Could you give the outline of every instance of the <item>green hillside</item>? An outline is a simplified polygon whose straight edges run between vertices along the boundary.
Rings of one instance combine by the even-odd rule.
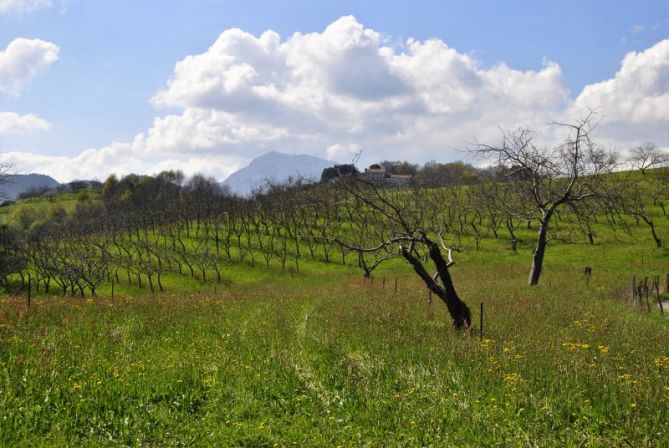
[[[481,446],[668,446],[666,422],[669,417],[669,324],[653,296],[631,302],[631,280],[660,277],[662,297],[666,297],[664,279],[669,270],[669,250],[656,247],[647,225],[627,215],[624,224],[611,227],[601,216],[592,223],[593,245],[565,213],[548,248],[541,283],[535,287],[526,286],[536,227],[517,222],[518,253],[512,253],[509,234],[501,227],[496,238],[486,224],[479,238],[473,229],[446,237],[451,242],[461,241],[450,273],[460,296],[473,311],[473,328],[461,333],[453,329],[445,305],[431,295],[407,263],[398,258],[385,262],[367,280],[352,254],[341,264],[335,247],[326,263],[321,245],[311,257],[307,240],[288,250],[285,266],[279,252],[266,262],[257,237],[251,234],[241,258],[233,243],[231,257],[217,260],[223,278],[219,283],[212,267],[207,268],[206,277],[173,267],[163,275],[164,292],[150,289],[144,273],[141,287],[132,271],[129,282],[122,266],[112,299],[111,282],[103,281],[95,295],[32,289],[30,309],[25,288],[0,299],[0,443],[7,446]],[[669,221],[658,204],[649,204],[658,235],[669,240]],[[170,233],[161,223],[145,236],[163,248]],[[190,238],[182,238],[189,252],[197,250],[200,228],[194,226]],[[582,270],[586,265],[593,269],[588,286]],[[484,308],[483,335],[479,329],[480,303]],[[128,241],[143,241],[141,229],[138,237],[131,232]]]

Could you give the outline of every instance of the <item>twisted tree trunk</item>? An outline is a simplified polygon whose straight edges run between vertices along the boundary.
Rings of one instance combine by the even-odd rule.
[[[467,305],[458,296],[448,269],[448,263],[444,259],[437,245],[433,243],[429,243],[429,255],[437,269],[437,273],[434,277],[429,274],[419,259],[414,256],[410,251],[406,249],[402,250],[403,257],[411,264],[415,271],[421,278],[429,289],[441,299],[446,305],[455,327],[459,330],[463,330],[471,327],[471,313]],[[437,279],[441,279],[441,284],[437,283]]]

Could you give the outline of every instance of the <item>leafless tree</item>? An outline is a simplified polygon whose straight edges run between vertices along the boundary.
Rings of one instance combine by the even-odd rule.
[[[639,179],[629,178],[629,176],[621,182],[616,192],[623,207],[623,211],[628,215],[634,218],[637,224],[642,220],[648,227],[657,248],[662,248],[662,241],[657,233],[656,223],[654,221],[655,212],[652,208],[652,185],[645,182],[639,182]]]
[[[669,154],[661,148],[657,146],[652,142],[647,142],[630,150],[627,159],[632,168],[640,170],[643,175],[645,175],[647,169],[657,166],[666,165],[669,161]]]
[[[6,196],[2,186],[8,183],[10,180],[11,173],[13,166],[11,163],[6,163],[2,162],[4,163],[0,163],[0,199],[6,199]]]
[[[332,195],[331,207],[340,209],[365,210],[367,228],[366,242],[361,244],[359,235],[350,229],[343,235],[328,238],[332,241],[360,255],[375,254],[373,264],[397,256],[403,257],[411,266],[427,287],[446,304],[454,325],[458,329],[467,329],[471,323],[471,315],[469,307],[458,297],[449,269],[453,264],[450,250],[444,243],[440,231],[431,224],[434,221],[428,218],[434,213],[434,204],[429,200],[430,195],[419,189],[405,190],[378,190],[372,183],[359,178],[339,179],[338,186],[340,194]],[[432,276],[428,271],[429,267],[428,260],[435,266],[437,272]],[[448,251],[448,260],[444,256],[442,250]]]
[[[490,159],[507,173],[506,178],[511,182],[522,199],[523,206],[528,206],[533,212],[533,219],[538,220],[539,226],[528,283],[537,286],[542,270],[545,252],[549,241],[548,230],[557,211],[563,206],[584,201],[597,201],[601,197],[603,190],[599,187],[604,181],[604,174],[611,172],[616,165],[616,154],[606,150],[592,142],[589,135],[596,124],[592,112],[584,119],[569,123],[555,123],[567,131],[568,135],[562,144],[549,149],[538,145],[536,141],[536,133],[528,129],[519,129],[511,133],[504,132],[502,142],[498,145],[479,144],[471,150],[480,157]]]

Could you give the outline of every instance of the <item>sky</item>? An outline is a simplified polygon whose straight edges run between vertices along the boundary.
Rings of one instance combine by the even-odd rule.
[[[0,0],[0,162],[13,164],[16,171],[46,173],[61,181],[106,178],[109,174],[156,173],[166,169],[181,169],[188,174],[199,172],[222,179],[266,151],[306,154],[346,163],[362,150],[361,165],[387,159],[415,162],[467,160],[466,148],[476,142],[495,144],[503,131],[526,127],[536,130],[547,146],[565,136],[551,122],[573,122],[594,109],[600,122],[593,135],[598,142],[621,153],[647,140],[669,148],[669,2],[663,1],[474,1],[353,1],[95,0]]]

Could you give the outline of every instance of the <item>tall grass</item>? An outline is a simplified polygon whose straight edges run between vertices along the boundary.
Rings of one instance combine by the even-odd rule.
[[[596,227],[596,244],[562,244],[556,241],[549,247],[540,286],[526,287],[534,230],[518,230],[521,242],[518,254],[511,254],[508,238],[485,238],[477,252],[471,244],[458,254],[451,274],[461,297],[471,306],[477,324],[479,303],[485,304],[484,336],[480,338],[478,324],[469,335],[454,332],[444,306],[435,300],[429,304],[427,291],[401,260],[393,260],[377,271],[373,284],[353,268],[304,260],[300,275],[274,265],[231,263],[223,270],[231,285],[206,284],[185,275],[165,275],[166,294],[153,294],[123,284],[112,300],[107,285],[99,290],[99,297],[38,296],[27,310],[25,297],[0,297],[0,444],[7,446],[527,446],[669,446],[666,424],[669,418],[669,324],[654,306],[651,314],[628,303],[631,278],[669,273],[669,251],[656,249],[642,225],[634,237]],[[659,235],[669,235],[669,218],[657,217]],[[588,287],[580,271],[586,264],[594,270]]]
[[[237,285],[225,290],[114,298],[39,298],[28,311],[23,298],[5,298],[0,305],[0,441],[7,446],[64,445],[91,446],[143,445],[252,446],[624,446],[659,446],[669,443],[665,426],[669,396],[669,328],[659,312],[648,315],[617,298],[627,283],[616,263],[634,265],[644,253],[644,272],[658,272],[666,266],[664,251],[648,256],[640,245],[622,245],[603,255],[600,248],[585,246],[570,256],[549,257],[543,283],[534,289],[524,286],[528,254],[492,256],[484,251],[461,257],[452,271],[461,294],[472,306],[484,301],[486,317],[484,336],[455,334],[442,304],[428,303],[425,289],[413,276],[399,273],[397,295],[388,280],[383,290],[380,276],[395,276],[400,266],[391,266],[371,283],[349,276],[332,279],[314,274],[295,283],[282,279]],[[578,274],[579,262],[588,260],[595,270],[589,288]]]

